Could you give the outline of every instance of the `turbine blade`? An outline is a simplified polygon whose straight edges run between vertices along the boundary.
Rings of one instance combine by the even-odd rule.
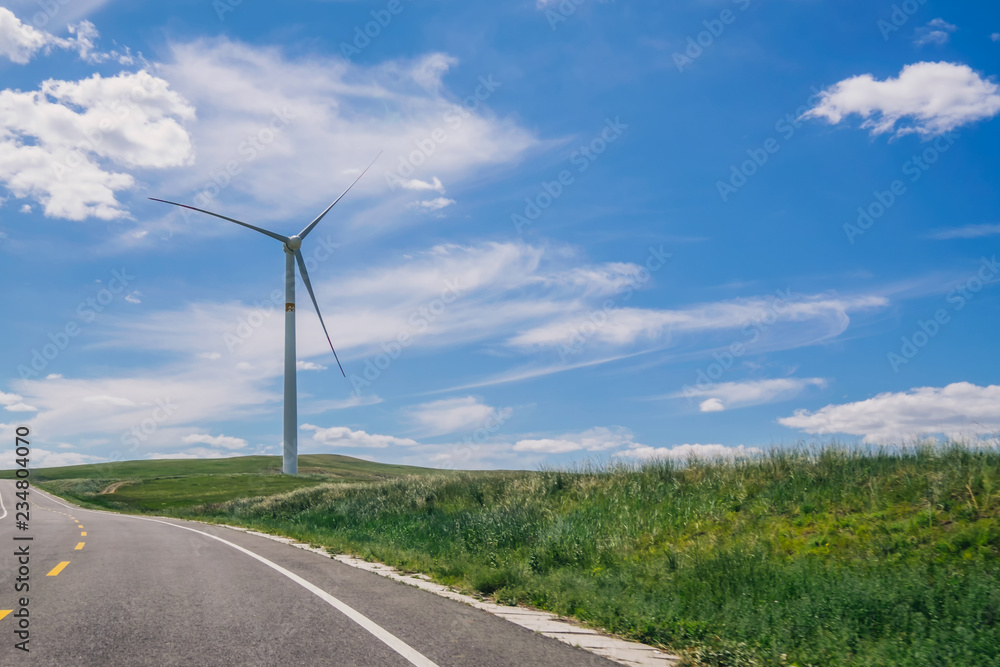
[[[304,260],[300,250],[296,250],[294,253],[298,264],[303,281],[311,298],[325,334],[336,359],[339,368],[346,379],[346,374],[340,362],[324,323],[319,307],[310,282]]]
[[[281,235],[259,227],[231,218],[205,210],[201,209],[195,207],[166,200],[153,198],[148,199],[181,207],[200,212],[219,218],[223,219],[259,232],[285,243],[290,239]]]
[[[317,217],[299,234],[300,238],[304,239],[332,208],[344,197],[375,163],[382,152],[380,151],[378,155],[350,186],[345,190],[343,194],[339,197],[325,210]]]

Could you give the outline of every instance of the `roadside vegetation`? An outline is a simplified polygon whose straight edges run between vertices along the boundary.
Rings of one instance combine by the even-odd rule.
[[[690,665],[1000,665],[1000,449],[955,446],[862,451],[834,448],[773,452],[761,458],[731,462],[665,462],[564,471],[418,474],[378,480],[316,483],[283,493],[174,508],[172,515],[236,524],[285,535],[429,575],[439,581],[510,604],[523,603],[573,617],[623,636],[684,652]]]

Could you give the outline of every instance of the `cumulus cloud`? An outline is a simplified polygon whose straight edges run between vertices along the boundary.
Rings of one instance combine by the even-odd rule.
[[[442,195],[445,194],[445,189],[440,179],[435,176],[430,182],[417,179],[410,179],[401,181],[399,185],[405,189],[420,191],[435,191]]]
[[[492,419],[501,423],[507,419],[512,412],[509,408],[499,410],[483,403],[473,396],[441,400],[421,404],[408,409],[406,413],[409,420],[415,424],[424,436],[440,435],[473,430],[481,427]]]
[[[642,460],[665,459],[683,460],[696,459],[708,460],[717,459],[736,459],[752,457],[763,453],[762,449],[742,445],[736,446],[726,446],[719,444],[685,444],[672,447],[656,447],[641,446],[615,453],[619,457],[636,458]]]
[[[928,44],[932,44],[940,46],[947,44],[952,33],[958,30],[957,26],[949,23],[940,18],[936,18],[931,21],[925,26],[918,28],[915,40],[914,41],[917,46],[923,46]]]
[[[319,371],[326,370],[328,367],[314,362],[308,361],[298,360],[296,363],[296,369],[302,371]]]
[[[778,378],[752,381],[719,383],[700,386],[687,386],[680,392],[670,395],[671,398],[703,399],[699,405],[701,412],[716,412],[734,408],[765,404],[795,397],[810,386],[824,387],[827,382],[821,378]]]
[[[884,393],[863,401],[827,406],[814,412],[799,409],[793,416],[778,419],[782,425],[812,434],[832,434],[839,433],[862,436],[867,443],[897,443],[928,435],[942,434],[947,437],[958,438],[1000,430],[1000,385],[980,386],[960,381],[941,388],[922,387],[896,393]]]
[[[80,58],[89,63],[96,63],[114,60],[122,64],[131,64],[135,61],[127,47],[121,52],[115,50],[105,53],[96,50],[95,45],[99,34],[95,26],[87,20],[67,27],[70,37],[66,38],[58,37],[46,31],[27,24],[18,19],[9,9],[0,6],[0,56],[4,56],[16,64],[26,64],[40,52],[47,52],[54,48],[76,51]]]
[[[406,438],[399,438],[386,435],[370,434],[362,430],[355,430],[345,427],[338,427],[324,428],[310,424],[302,424],[299,429],[313,432],[312,441],[330,447],[361,448],[385,448],[391,446],[399,446],[410,447],[418,445],[416,441]]]
[[[562,435],[554,438],[532,439],[523,439],[516,442],[513,449],[518,452],[530,452],[552,454],[561,454],[580,451],[593,452],[599,452],[621,447],[626,447],[634,449],[647,447],[635,442],[633,433],[629,429],[620,427],[596,427],[579,433]]]
[[[236,450],[245,448],[248,444],[245,439],[223,435],[215,436],[204,434],[191,434],[183,437],[181,441],[185,444],[204,444],[231,450]]]
[[[42,204],[46,216],[80,220],[90,217],[112,219],[127,216],[126,212],[116,198],[116,193],[134,187],[135,179],[131,174],[114,170],[113,165],[130,169],[143,168],[159,169],[187,164],[193,157],[191,140],[182,122],[194,119],[194,109],[163,80],[143,71],[105,78],[97,74],[79,81],[46,80],[35,92],[0,90],[0,182],[17,197],[30,197]]]
[[[0,392],[0,406],[3,406],[7,411],[14,412],[34,412],[38,409],[28,405],[23,402],[22,396],[16,394]]]
[[[1000,86],[983,78],[967,65],[942,62],[921,62],[905,66],[898,77],[879,81],[870,74],[859,75],[842,81],[823,91],[816,107],[804,114],[803,118],[823,118],[832,124],[838,124],[854,113],[865,119],[861,126],[876,135],[894,131],[897,136],[913,133],[932,136],[941,134],[968,124],[993,117],[1000,111]]]

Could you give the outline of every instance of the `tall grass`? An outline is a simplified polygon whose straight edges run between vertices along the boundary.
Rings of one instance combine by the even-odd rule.
[[[660,462],[588,470],[434,475],[368,483],[317,486],[267,498],[238,500],[197,509],[197,514],[273,530],[408,569],[510,603],[525,603],[580,619],[637,640],[688,651],[692,662],[717,665],[1000,665],[1000,450],[952,446],[870,451],[839,449],[776,451],[762,458],[731,462]]]

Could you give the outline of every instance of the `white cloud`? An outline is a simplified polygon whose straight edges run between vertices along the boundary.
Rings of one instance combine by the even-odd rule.
[[[474,430],[486,424],[491,418],[501,423],[509,417],[512,412],[509,408],[500,410],[480,402],[477,398],[470,396],[462,398],[439,400],[415,406],[406,411],[408,419],[418,426],[423,436],[433,436]]]
[[[248,444],[245,439],[234,437],[221,435],[217,436],[212,436],[205,434],[191,434],[183,437],[182,442],[186,444],[203,444],[210,445],[214,447],[221,447],[230,450],[236,450],[245,448]]]
[[[926,435],[939,434],[955,438],[988,432],[1000,432],[1000,384],[982,387],[966,382],[958,382],[941,388],[921,387],[898,393],[884,393],[863,401],[827,406],[817,411],[797,410],[793,416],[779,419],[780,424],[812,434],[830,434],[841,433],[860,436],[868,443],[898,443]]]
[[[198,358],[215,361],[214,360],[221,359],[222,355],[218,352],[204,352],[197,354]]]
[[[132,400],[122,397],[110,395],[92,395],[88,396],[84,396],[80,399],[85,403],[98,404],[103,404],[121,407],[132,407],[136,405]]]
[[[508,341],[514,347],[576,346],[581,338],[588,344],[600,343],[622,346],[639,342],[668,344],[673,335],[724,330],[737,330],[764,317],[780,322],[799,322],[811,320],[824,320],[830,323],[831,336],[843,331],[849,323],[848,312],[886,306],[885,298],[868,296],[842,299],[820,296],[801,296],[777,305],[772,299],[758,297],[703,304],[676,310],[621,308],[604,311],[590,309],[575,313],[571,310],[565,315],[539,326],[520,332]]]
[[[966,65],[941,62],[922,62],[905,66],[897,78],[878,81],[870,74],[859,75],[840,82],[822,92],[821,99],[815,108],[804,114],[804,118],[823,118],[833,124],[838,124],[847,116],[857,114],[866,119],[861,127],[871,129],[874,136],[895,130],[897,136],[913,133],[924,135],[937,135],[980,120],[991,118],[1000,112],[1000,87],[979,75]]]
[[[705,460],[747,458],[764,453],[761,449],[752,447],[748,448],[743,445],[735,446],[726,446],[719,444],[682,444],[670,448],[641,446],[619,452],[614,456],[636,458],[643,460],[662,459],[662,458],[679,460],[700,459]]]
[[[5,406],[5,409],[12,412],[37,412],[37,408],[26,404],[22,402],[19,402],[14,404]]]
[[[631,449],[649,448],[634,441],[634,434],[628,429],[623,427],[596,427],[579,433],[562,435],[554,438],[536,439],[523,439],[516,442],[513,449],[518,452],[531,452],[553,454],[560,454],[580,451],[595,452],[605,451],[619,447],[627,447]]]
[[[23,399],[23,397],[19,395],[11,393],[5,393],[0,390],[0,405],[7,406],[15,404],[21,402]]]
[[[312,440],[316,443],[331,447],[364,448],[385,448],[391,446],[400,446],[409,447],[419,445],[416,441],[406,438],[398,438],[386,435],[370,434],[361,430],[355,430],[345,427],[338,427],[324,428],[309,424],[303,424],[299,428],[304,431],[313,431]]]
[[[27,204],[23,204],[20,208],[20,212],[23,213],[27,214],[32,212],[32,208],[31,205]]]
[[[439,178],[435,176],[431,182],[424,181],[417,179],[411,179],[402,181],[400,184],[404,189],[420,191],[435,191],[442,195],[445,194],[445,189]]]
[[[319,371],[326,370],[328,367],[314,362],[308,361],[298,360],[296,363],[296,369],[300,371]]]
[[[940,18],[936,18],[931,21],[925,26],[918,28],[915,40],[916,46],[921,46],[929,44],[944,45],[950,40],[951,33],[958,30],[957,26],[949,23]]]
[[[243,169],[225,190],[226,208],[236,218],[251,216],[262,221],[300,217],[307,220],[328,203],[339,184],[329,176],[332,168],[367,164],[383,148],[384,154],[369,178],[362,179],[352,194],[354,198],[385,192],[387,181],[406,190],[367,210],[355,224],[367,230],[406,221],[405,208],[414,189],[443,190],[442,181],[467,180],[480,169],[513,163],[541,141],[510,119],[495,118],[483,109],[471,113],[457,101],[468,93],[447,91],[441,79],[455,59],[438,53],[368,65],[322,56],[290,57],[278,49],[245,44],[222,38],[171,45],[170,59],[158,69],[178,91],[197,106],[199,119],[192,129],[199,156],[199,168],[176,172],[162,187],[182,201],[194,198],[211,183],[205,172],[235,159]],[[249,160],[247,138],[266,130],[276,117],[280,117],[279,127]],[[432,153],[410,160],[420,141],[434,145]],[[437,143],[430,137],[443,133],[447,140]]]
[[[55,452],[32,445],[31,452],[31,468],[55,467],[99,463],[107,460],[106,458],[74,452]],[[0,454],[3,461],[12,461],[16,458],[14,450],[9,450]]]
[[[716,412],[728,409],[765,404],[781,400],[787,400],[796,396],[808,387],[812,386],[823,387],[827,382],[821,378],[778,378],[752,381],[719,383],[702,386],[686,386],[683,391],[670,395],[671,398],[705,399],[699,405],[701,412]]]
[[[141,300],[142,293],[141,291],[135,290],[126,295],[124,298],[126,302],[134,304],[138,304],[142,303],[142,298]]]
[[[443,197],[439,197],[431,200],[422,200],[411,203],[408,207],[424,212],[431,212],[443,209],[456,203],[455,200]]]
[[[724,411],[726,408],[725,404],[718,398],[712,398],[702,401],[699,405],[700,412],[717,412]]]
[[[928,235],[928,238],[939,240],[964,239],[978,238],[1000,234],[1000,224],[973,224],[955,228],[938,230]]]
[[[116,199],[116,192],[132,188],[136,180],[131,174],[112,170],[105,162],[128,169],[177,167],[189,163],[193,154],[192,143],[181,121],[194,119],[194,109],[162,79],[142,71],[105,78],[97,74],[79,81],[46,80],[36,92],[0,90],[0,181],[16,196],[33,198],[43,205],[46,216],[80,220],[90,217],[109,219],[124,217],[127,213]]]
[[[990,37],[993,42],[1000,42],[1000,32],[994,32],[996,33],[992,33]]]
[[[61,38],[35,27],[22,22],[8,8],[0,7],[0,56],[5,56],[14,63],[26,64],[40,51],[49,52],[53,47],[76,51],[81,59],[89,63],[115,61],[121,64],[131,64],[135,61],[127,47],[122,53],[116,50],[104,53],[95,50],[95,43],[99,35],[95,26],[88,21],[68,25],[67,29],[71,37]]]

